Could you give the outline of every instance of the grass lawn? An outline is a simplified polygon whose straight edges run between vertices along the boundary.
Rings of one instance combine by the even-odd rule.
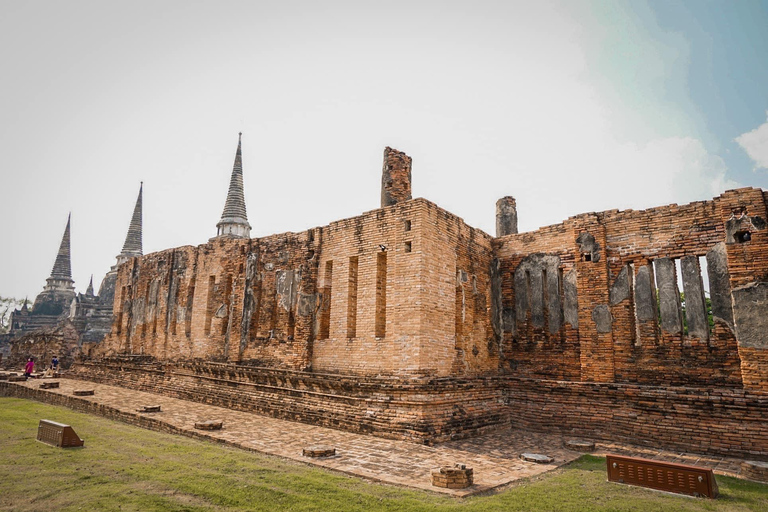
[[[603,458],[585,456],[564,468],[491,494],[463,499],[454,499],[426,492],[376,484],[297,463],[188,438],[155,432],[45,404],[14,398],[0,398],[0,510],[27,511],[114,510],[133,511],[285,510],[298,511],[423,511],[446,510],[477,511],[586,511],[590,510],[631,511],[768,511],[768,486],[725,477],[717,476],[721,496],[717,501],[674,496],[637,488],[607,483]],[[38,420],[43,418],[70,424],[85,441],[85,448],[59,449],[35,441]]]

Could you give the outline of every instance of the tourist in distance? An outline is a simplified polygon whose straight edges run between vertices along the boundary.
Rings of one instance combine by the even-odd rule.
[[[59,361],[57,357],[58,356],[53,356],[53,358],[51,364],[51,370],[52,368],[55,372],[58,369]]]
[[[31,375],[34,370],[34,360],[31,356],[25,366],[25,371],[24,375],[27,379],[31,377]]]

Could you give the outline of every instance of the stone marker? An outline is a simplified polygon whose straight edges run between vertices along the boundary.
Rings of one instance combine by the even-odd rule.
[[[73,390],[73,395],[76,396],[93,396],[95,393],[93,389],[89,389],[91,390]]]
[[[445,466],[437,469],[432,470],[431,474],[433,486],[451,489],[462,489],[473,485],[473,469],[457,463],[452,467]]]
[[[204,430],[218,430],[222,429],[223,425],[223,421],[205,420],[207,421],[195,422],[194,428]]]
[[[25,376],[21,375],[13,375],[8,377],[8,381],[11,382],[26,382],[27,378]]]
[[[312,446],[302,449],[302,455],[308,457],[327,457],[336,455],[336,451],[334,447],[319,445],[321,446]]]
[[[741,476],[747,479],[763,482],[768,482],[768,462],[760,461],[743,461],[741,464]]]
[[[147,413],[160,412],[161,410],[161,406],[159,405],[145,405],[136,410],[138,411],[137,412],[143,413]]]
[[[542,454],[528,453],[522,453],[520,456],[521,459],[529,462],[533,462],[541,464],[546,464],[551,463],[555,460],[553,458]]]
[[[41,389],[50,389],[59,388],[59,382],[42,382],[39,387]]]
[[[591,452],[595,450],[595,443],[591,441],[581,440],[569,440],[564,443],[566,448],[576,451],[583,452]]]

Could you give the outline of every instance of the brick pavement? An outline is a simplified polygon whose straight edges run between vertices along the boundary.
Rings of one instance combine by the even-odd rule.
[[[155,428],[214,440],[242,448],[319,466],[379,482],[417,488],[461,497],[471,495],[552,470],[579,457],[581,453],[563,448],[565,436],[507,429],[490,435],[429,446],[353,433],[283,420],[112,386],[68,379],[58,379],[60,388],[44,390],[39,389],[41,380],[6,384],[10,386],[22,386],[34,391],[34,398],[49,402],[64,404],[147,426],[141,417],[152,418]],[[711,467],[716,473],[738,476],[740,460],[649,449],[609,443],[597,443],[595,454],[613,453]],[[474,469],[475,484],[467,489],[455,490],[432,487],[430,473],[432,469],[460,462]],[[322,458],[309,458],[302,455],[302,449],[314,445],[328,445],[336,448],[336,456]],[[521,461],[519,455],[524,452],[542,453],[555,458],[552,464],[539,464]],[[224,428],[218,431],[195,430],[194,423],[206,420],[223,420]],[[161,405],[162,411],[157,413],[138,413],[137,409],[146,405]],[[74,389],[94,389],[94,396],[72,397]]]

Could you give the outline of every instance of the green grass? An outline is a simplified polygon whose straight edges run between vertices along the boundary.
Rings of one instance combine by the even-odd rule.
[[[768,486],[725,477],[717,477],[721,495],[717,501],[674,496],[606,482],[604,458],[585,456],[564,468],[483,496],[455,499],[430,493],[377,484],[292,462],[239,450],[212,443],[150,431],[57,407],[20,399],[0,398],[0,510],[91,511],[108,510],[139,511],[280,510],[303,511],[422,511],[447,510],[476,511],[699,511],[768,511]],[[71,424],[86,443],[84,448],[59,449],[35,441],[37,424],[41,417]]]

